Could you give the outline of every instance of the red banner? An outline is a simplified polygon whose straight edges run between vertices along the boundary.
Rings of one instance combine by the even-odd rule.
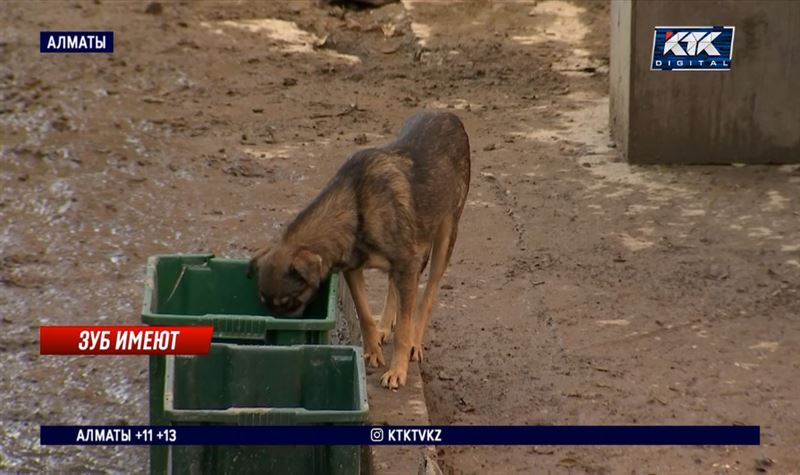
[[[213,326],[41,326],[40,331],[40,355],[153,355],[174,354],[195,355],[208,353],[213,332]]]

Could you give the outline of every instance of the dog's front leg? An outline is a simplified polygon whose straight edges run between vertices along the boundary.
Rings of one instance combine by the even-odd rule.
[[[406,381],[411,348],[412,327],[415,309],[419,275],[417,267],[410,266],[406,269],[392,272],[392,279],[395,283],[400,310],[395,330],[394,342],[395,340],[394,352],[390,368],[382,377],[381,382],[383,386],[392,389],[405,385]]]
[[[385,363],[380,344],[379,334],[377,330],[375,322],[370,311],[364,279],[363,271],[361,268],[345,272],[345,278],[354,301],[360,325],[362,336],[364,352],[364,357],[368,365],[374,367],[378,367],[384,365]]]

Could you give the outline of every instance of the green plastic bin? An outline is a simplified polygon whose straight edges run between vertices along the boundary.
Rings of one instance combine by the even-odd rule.
[[[255,279],[246,278],[249,260],[216,258],[213,254],[177,254],[152,256],[148,260],[142,314],[142,322],[152,325],[214,325],[213,341],[248,342],[273,345],[292,344],[320,344],[328,342],[329,332],[335,327],[338,278],[336,273],[322,283],[316,295],[309,303],[301,317],[281,318],[267,314],[266,309],[259,299]]]
[[[295,346],[257,346],[213,343],[207,356],[168,356],[164,381],[164,420],[171,425],[221,424],[230,425],[307,425],[364,423],[368,415],[365,368],[360,348],[348,346],[299,345]],[[153,473],[194,474],[256,473],[273,474],[360,474],[360,446],[170,446],[162,466],[154,469]]]

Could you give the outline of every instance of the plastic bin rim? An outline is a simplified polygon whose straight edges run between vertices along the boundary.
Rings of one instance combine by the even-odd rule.
[[[220,416],[224,415],[233,416],[241,414],[251,414],[255,415],[268,414],[279,414],[332,416],[339,415],[359,415],[365,418],[369,411],[369,405],[365,378],[361,376],[366,374],[362,349],[358,346],[340,345],[303,345],[281,346],[243,346],[234,344],[213,342],[211,346],[234,348],[238,347],[252,349],[252,351],[281,352],[296,352],[308,349],[347,349],[353,352],[356,369],[355,373],[358,380],[358,408],[347,410],[310,410],[303,408],[276,408],[242,407],[212,410],[175,409],[173,397],[174,363],[175,355],[165,355],[165,376],[163,380],[163,404],[164,412],[171,415],[175,420],[193,421],[206,417],[209,412]]]
[[[336,292],[328,292],[328,312],[324,318],[310,318],[306,319],[294,318],[283,318],[266,315],[256,315],[238,314],[234,315],[222,314],[184,315],[152,312],[152,294],[155,287],[155,275],[158,261],[163,258],[200,259],[206,260],[217,259],[221,261],[238,262],[248,262],[243,258],[218,258],[212,253],[176,253],[174,254],[156,254],[148,257],[146,266],[145,289],[143,296],[143,301],[141,317],[143,322],[153,324],[163,324],[178,323],[181,318],[190,319],[200,317],[208,318],[243,319],[269,323],[272,330],[296,330],[298,324],[303,324],[303,329],[314,330],[330,330],[336,319]],[[335,289],[338,285],[338,274],[331,274],[330,279],[330,287]],[[199,324],[193,322],[194,326]]]

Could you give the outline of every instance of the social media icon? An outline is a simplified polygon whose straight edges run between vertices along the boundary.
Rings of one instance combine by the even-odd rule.
[[[381,428],[372,428],[370,431],[370,440],[373,442],[382,442],[384,439],[384,430]]]

